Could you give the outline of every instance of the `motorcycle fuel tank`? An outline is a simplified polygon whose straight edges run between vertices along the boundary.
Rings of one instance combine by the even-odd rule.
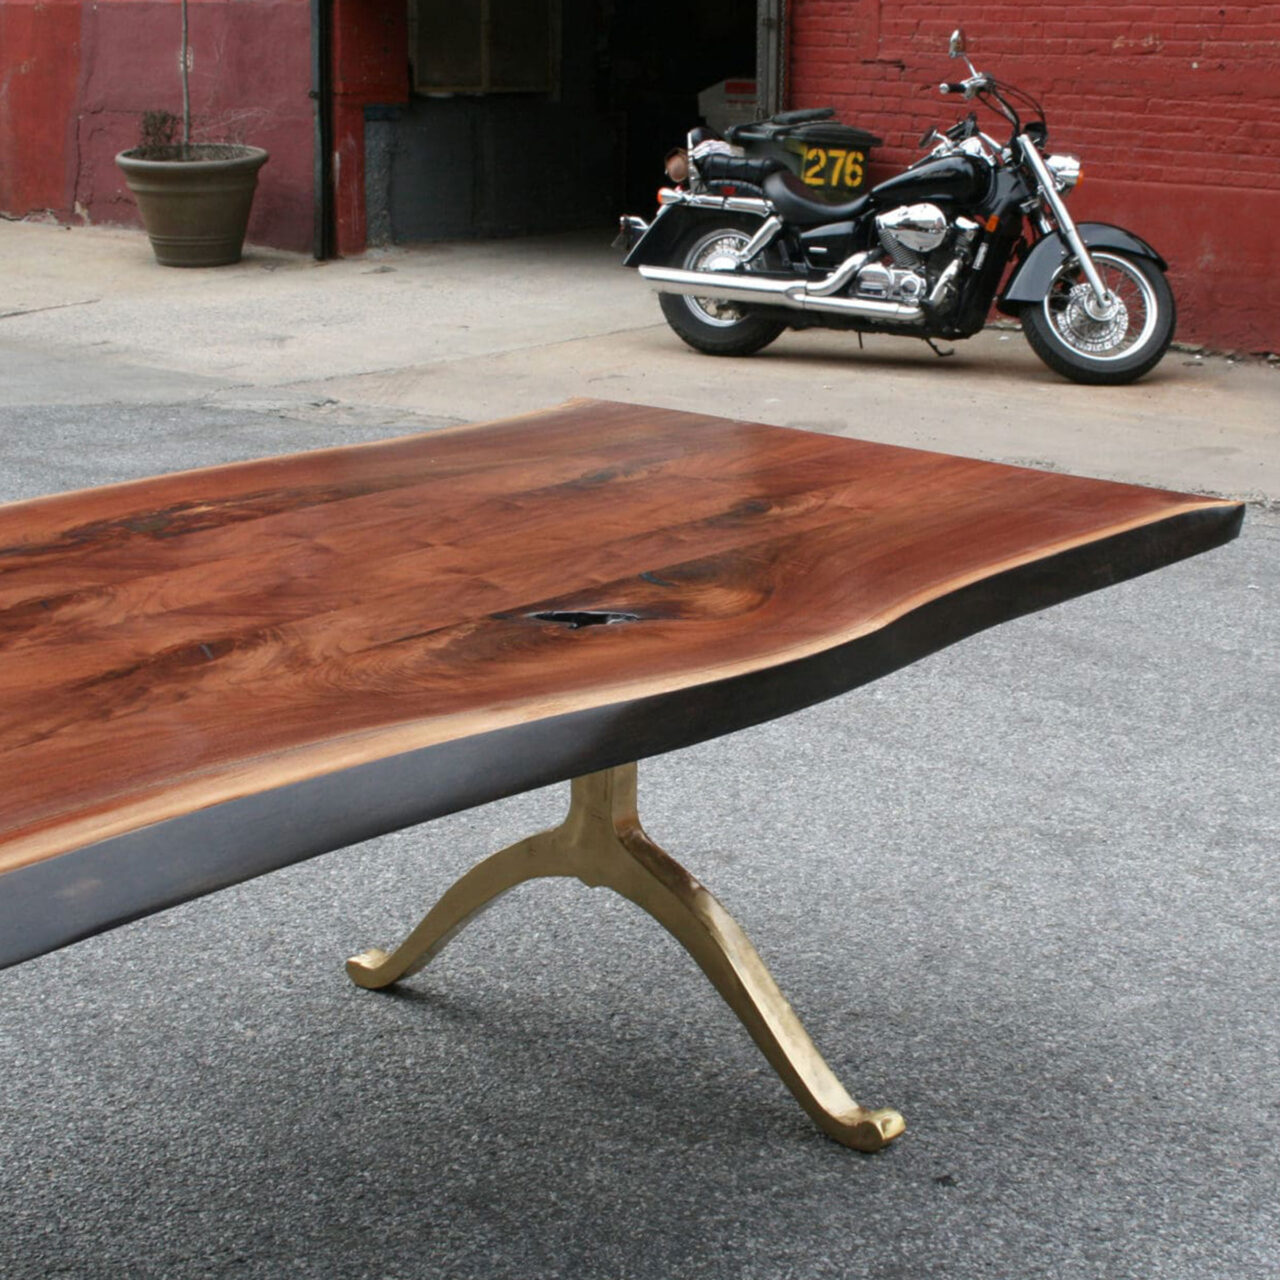
[[[977,203],[985,195],[989,179],[989,171],[981,163],[966,155],[953,155],[925,161],[877,185],[870,194],[876,207],[934,201],[955,201],[963,203]]]

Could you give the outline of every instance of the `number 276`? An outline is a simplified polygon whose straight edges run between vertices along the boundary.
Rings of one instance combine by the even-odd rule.
[[[803,180],[810,185],[848,186],[857,187],[863,179],[865,155],[862,151],[837,148],[826,148],[810,147],[805,150]]]

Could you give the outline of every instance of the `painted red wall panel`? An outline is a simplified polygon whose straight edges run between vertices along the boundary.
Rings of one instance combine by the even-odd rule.
[[[180,7],[176,0],[76,0],[46,7],[4,0],[0,5],[0,131],[0,158],[15,158],[16,183],[0,178],[0,206],[16,214],[47,206],[63,217],[137,225],[137,211],[113,159],[118,151],[137,144],[142,112],[152,109],[181,113]],[[248,240],[301,251],[310,248],[313,220],[314,107],[310,99],[310,12],[308,0],[190,0],[192,137],[239,139],[268,148],[272,158],[261,171]],[[43,71],[41,96],[15,94],[24,61]],[[27,117],[49,122],[44,132],[27,128]],[[12,38],[15,24],[25,39]]]
[[[44,3],[11,3],[0,5],[0,211],[22,215],[37,209],[68,210],[70,205],[68,180],[73,171],[74,115],[79,60],[80,0],[50,0]]]
[[[364,107],[372,103],[403,103],[409,99],[407,5],[403,0],[334,0],[332,66],[334,94],[333,119],[333,174],[337,251],[341,256],[365,251],[367,224],[365,200]]]
[[[957,20],[962,21],[976,65],[1035,94],[1046,105],[1053,149],[1080,155],[1087,179],[1069,201],[1077,217],[1122,223],[1149,240],[1168,258],[1180,309],[1179,338],[1228,349],[1280,351],[1280,310],[1270,301],[1270,283],[1280,276],[1280,250],[1271,230],[1280,224],[1280,4],[1210,4],[1189,0],[1113,5],[1010,4],[976,0],[957,12],[924,0],[791,0],[790,106],[836,105],[842,119],[885,137],[871,176],[883,176],[920,155],[915,144],[927,126],[949,123],[968,108],[937,94],[938,81],[961,78],[963,65],[946,59],[947,36]]]
[[[333,34],[334,90],[337,95],[359,96],[370,102],[402,102],[408,99],[408,5],[402,0],[333,0]]]

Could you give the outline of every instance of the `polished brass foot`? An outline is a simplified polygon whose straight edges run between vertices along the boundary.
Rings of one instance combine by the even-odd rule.
[[[640,825],[636,805],[636,765],[630,764],[573,780],[569,813],[560,826],[527,838],[484,860],[456,882],[394,953],[369,950],[347,961],[347,972],[356,983],[366,988],[382,988],[423,968],[472,919],[509,890],[530,879],[552,876],[573,876],[590,886],[611,888],[649,913],[685,947],[746,1027],[787,1087],[824,1133],[861,1152],[878,1150],[903,1131],[905,1122],[895,1110],[869,1110],[856,1104],[824,1061],[746,935],[717,899],[694,877],[647,837]]]

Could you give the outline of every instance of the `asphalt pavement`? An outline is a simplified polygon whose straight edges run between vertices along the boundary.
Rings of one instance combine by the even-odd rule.
[[[817,333],[789,335],[753,360],[714,360],[688,352],[660,323],[655,301],[608,249],[608,234],[391,250],[336,264],[254,249],[238,267],[192,273],[158,268],[135,232],[0,223],[0,500],[517,413],[580,395],[663,404],[1250,500],[1243,535],[1226,548],[979,635],[847,697],[641,766],[641,811],[650,832],[714,891],[745,926],[836,1072],[860,1101],[903,1110],[908,1132],[875,1157],[847,1152],[815,1131],[691,962],[658,926],[623,902],[567,882],[531,884],[506,898],[395,994],[359,991],[342,974],[344,956],[396,940],[455,876],[491,851],[560,817],[567,788],[536,792],[329,855],[225,891],[0,973],[0,1274],[7,1280],[224,1277],[400,1280],[547,1276],[619,1280],[998,1277],[1002,1280],[1262,1280],[1280,1274],[1280,409],[1280,368],[1176,349],[1144,383],[1118,390],[1073,387],[1041,368],[1016,331],[992,330],[940,360],[920,343]]]

